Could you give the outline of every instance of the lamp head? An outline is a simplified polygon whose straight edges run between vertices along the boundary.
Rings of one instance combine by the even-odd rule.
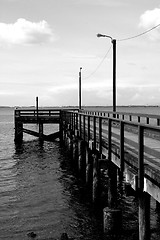
[[[99,33],[98,32],[97,37],[103,37],[105,35],[103,35]]]
[[[112,41],[112,37],[110,36],[98,33],[97,36],[98,37],[103,37],[110,38]]]

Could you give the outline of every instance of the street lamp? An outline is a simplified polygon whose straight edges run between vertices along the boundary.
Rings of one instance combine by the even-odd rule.
[[[103,37],[110,38],[113,45],[113,112],[116,112],[116,39],[113,39],[111,36],[100,34],[98,32],[97,37]]]
[[[82,67],[80,67],[79,76],[79,110],[81,110],[81,73]]]

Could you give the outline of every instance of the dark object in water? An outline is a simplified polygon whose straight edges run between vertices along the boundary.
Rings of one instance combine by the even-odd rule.
[[[34,239],[34,237],[35,239],[37,235],[33,232],[31,232],[27,234],[27,236]]]
[[[67,233],[62,233],[60,240],[69,240]]]

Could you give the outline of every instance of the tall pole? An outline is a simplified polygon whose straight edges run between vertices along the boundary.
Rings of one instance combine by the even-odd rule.
[[[99,34],[98,32],[97,37],[103,37],[110,38],[113,45],[113,112],[116,112],[116,39],[114,39],[110,36],[102,34]]]
[[[79,76],[79,110],[81,110],[81,73],[82,67],[80,67]]]
[[[38,122],[38,97],[36,97],[36,107],[37,119],[37,124]]]
[[[112,40],[113,48],[113,112],[116,112],[116,39],[114,39]]]

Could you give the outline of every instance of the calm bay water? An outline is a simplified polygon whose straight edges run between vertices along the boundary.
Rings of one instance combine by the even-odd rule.
[[[53,143],[49,142],[40,143],[37,139],[28,135],[24,135],[24,140],[22,146],[15,146],[14,141],[14,124],[13,109],[0,108],[0,239],[12,240],[23,240],[30,238],[26,235],[32,231],[36,233],[39,240],[60,239],[61,233],[66,232],[72,238],[79,240],[103,240],[101,217],[96,215],[90,203],[86,194],[84,194],[83,184],[75,176],[70,166],[67,154],[57,141]],[[124,197],[120,203],[123,209],[123,224],[124,232],[121,239],[126,240],[137,240],[138,232],[137,207],[137,203],[134,197]],[[160,235],[159,231],[160,227],[159,214],[155,213],[155,203],[153,200],[151,213],[152,239],[159,239]],[[45,127],[45,131],[50,133],[56,131],[56,126],[49,126]],[[160,108],[153,109],[149,108],[150,113],[156,114],[160,113]],[[35,128],[39,128],[36,126],[29,126]],[[131,107],[128,112],[132,112]]]

